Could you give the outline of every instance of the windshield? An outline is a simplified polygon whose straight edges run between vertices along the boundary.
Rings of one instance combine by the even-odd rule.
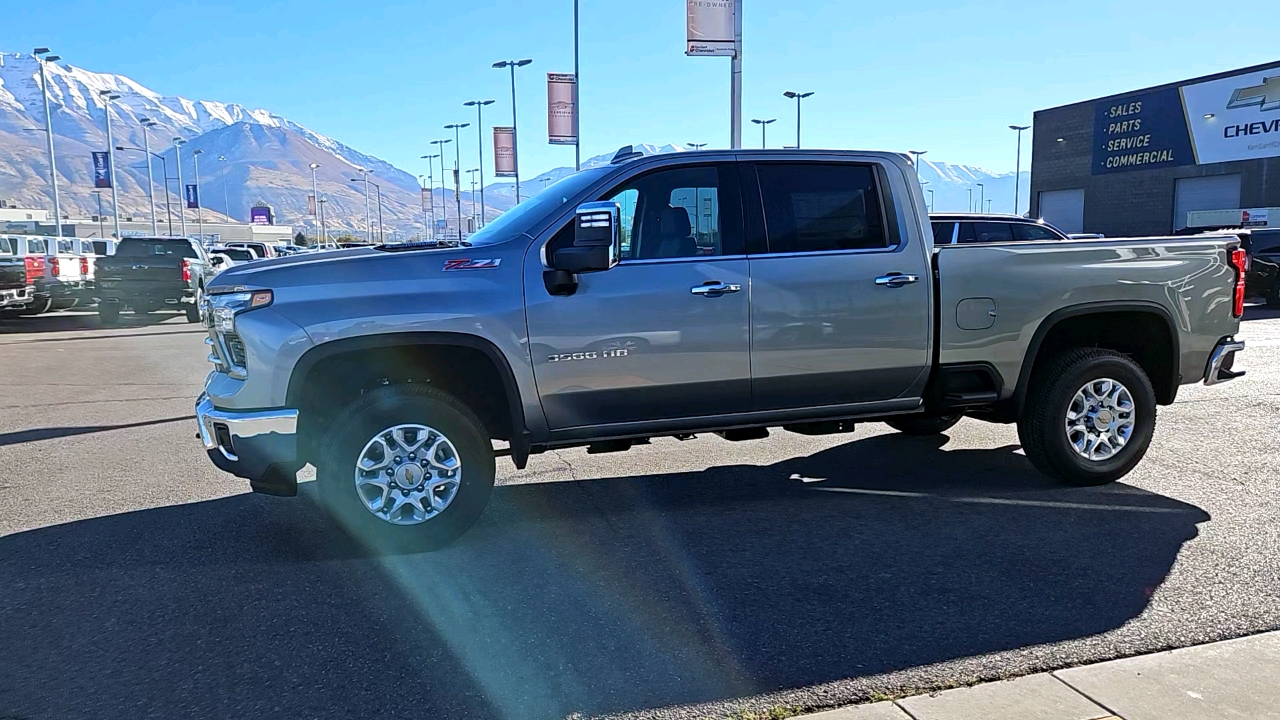
[[[489,245],[510,239],[513,235],[525,231],[532,222],[575,198],[585,189],[609,171],[608,166],[574,173],[552,184],[500,216],[466,239],[467,243],[473,246]]]

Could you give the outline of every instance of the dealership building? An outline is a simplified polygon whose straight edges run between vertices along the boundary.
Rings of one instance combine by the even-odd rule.
[[[1280,226],[1280,61],[1039,111],[1034,114],[1030,216],[1041,217],[1067,232],[1086,232],[1120,236],[1168,234],[1189,227],[1230,224]]]

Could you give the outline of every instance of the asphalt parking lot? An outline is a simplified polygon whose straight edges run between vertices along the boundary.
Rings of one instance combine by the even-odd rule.
[[[1034,473],[1019,451],[1014,428],[965,420],[944,439],[910,439],[871,423],[846,436],[811,438],[779,432],[759,442],[660,439],[624,454],[587,456],[582,449],[537,455],[524,473],[500,460],[500,486],[480,524],[454,546],[433,554],[377,557],[334,530],[315,508],[308,483],[298,499],[264,498],[211,466],[195,436],[192,406],[207,369],[201,330],[174,315],[157,315],[103,331],[89,314],[61,313],[0,327],[0,718],[334,717],[547,718],[617,714],[651,717],[724,717],[738,708],[823,708],[889,694],[949,687],[1280,628],[1280,314],[1252,307],[1243,329],[1248,377],[1225,386],[1184,388],[1176,405],[1162,409],[1152,452],[1125,482],[1098,489],[1062,488]]]

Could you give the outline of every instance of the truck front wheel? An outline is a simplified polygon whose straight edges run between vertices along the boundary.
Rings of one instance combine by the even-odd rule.
[[[930,436],[940,434],[955,426],[962,418],[961,414],[938,416],[908,416],[887,420],[886,424],[904,434],[916,436]]]
[[[1157,406],[1152,385],[1142,368],[1124,354],[1102,349],[1082,349],[1066,352],[1035,373],[1018,426],[1019,436],[1028,459],[1042,472],[1074,485],[1091,486],[1106,484],[1124,477],[1140,462],[1149,447],[1154,433]]]
[[[412,552],[438,549],[458,538],[472,526],[486,506],[494,484],[495,460],[491,442],[482,422],[466,406],[448,394],[424,385],[386,386],[365,394],[338,413],[320,444],[322,449],[317,475],[319,496],[323,505],[348,533],[377,552]]]

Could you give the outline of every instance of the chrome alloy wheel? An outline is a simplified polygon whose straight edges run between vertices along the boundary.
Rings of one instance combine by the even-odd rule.
[[[456,497],[462,476],[461,458],[454,444],[442,433],[425,425],[405,424],[388,428],[375,435],[364,447],[357,459],[354,477],[357,494],[367,510],[381,520],[397,525],[415,525],[431,520],[445,510]]]
[[[1067,411],[1065,425],[1068,440],[1078,455],[1090,461],[1104,461],[1113,457],[1123,449],[1133,434],[1136,424],[1134,401],[1130,391],[1122,384],[1107,377],[1090,381],[1076,393]]]

